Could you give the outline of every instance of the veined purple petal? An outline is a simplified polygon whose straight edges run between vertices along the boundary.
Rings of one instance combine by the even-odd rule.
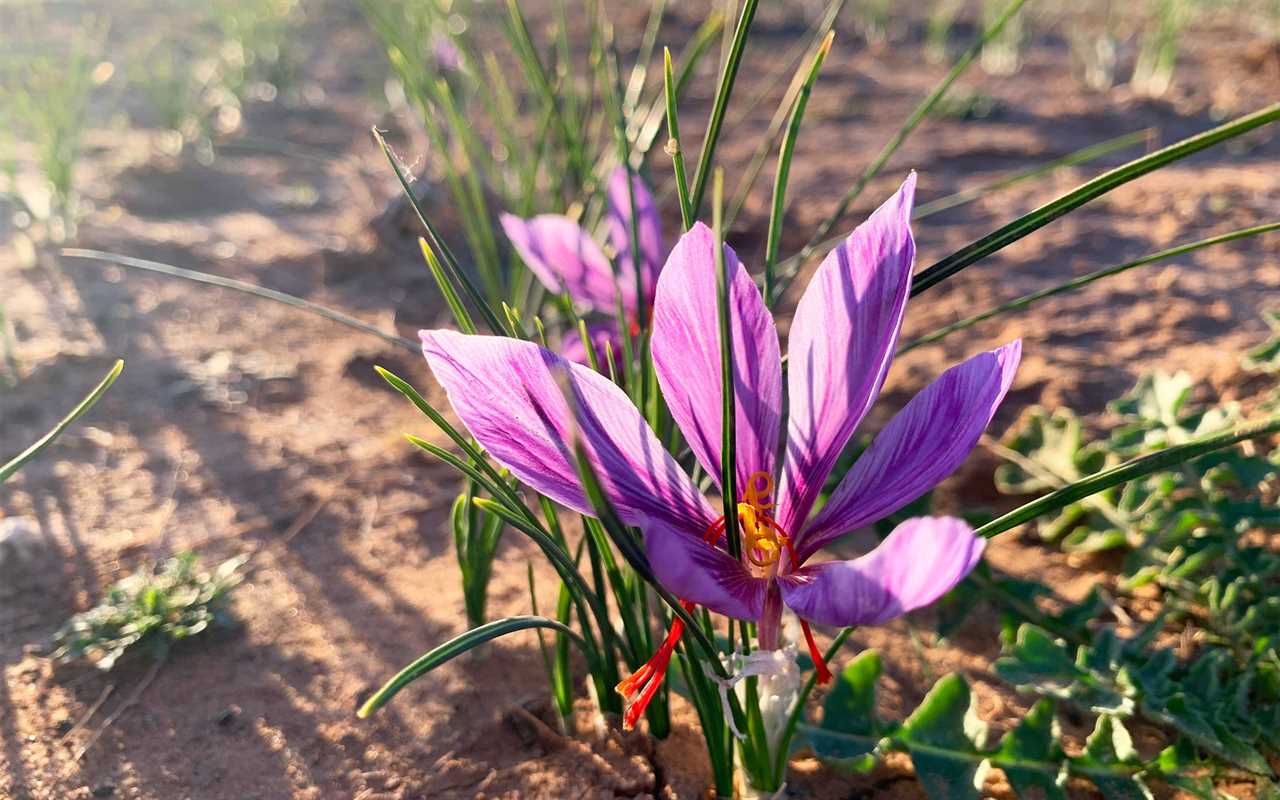
[[[723,402],[714,233],[702,223],[696,223],[675,246],[659,279],[654,309],[652,350],[657,376],[669,409],[701,465],[720,484],[721,468]],[[742,489],[753,472],[762,471],[772,476],[781,415],[781,365],[776,328],[755,284],[730,247],[725,246],[725,264],[732,278],[729,296],[735,367],[737,486]]]
[[[588,337],[593,348],[601,371],[607,374],[607,364],[606,347],[611,347],[616,361],[622,352],[617,326],[611,322],[588,324]],[[577,364],[589,365],[590,361],[586,347],[577,329],[568,329],[562,335],[560,345],[560,356]]]
[[[789,336],[788,353],[789,427],[778,520],[786,530],[795,532],[803,523],[841,451],[877,397],[892,360],[909,291],[915,248],[909,226],[916,176],[912,173],[893,197],[888,200],[823,261],[798,304]]]
[[[698,539],[716,516],[678,464],[669,456],[623,391],[603,376],[583,366],[572,363],[532,343],[495,336],[470,336],[447,330],[421,331],[424,355],[458,416],[483,448],[524,483],[553,500],[580,513],[594,513],[579,482],[573,450],[574,420],[561,385],[572,391],[578,411],[575,421],[589,458],[621,520],[643,528],[653,522]]]
[[[881,624],[905,613],[932,603],[952,588],[970,572],[980,560],[986,541],[975,535],[969,525],[960,519],[947,517],[919,517],[904,521],[873,551],[856,559],[808,565],[795,572],[777,577],[784,602],[802,618],[821,624],[840,626]]]
[[[539,215],[527,220],[508,214],[502,214],[500,222],[510,242],[530,269],[551,292],[567,292],[574,301],[590,308],[613,314],[616,308],[615,281],[611,264],[598,245],[576,222],[565,216],[550,214]],[[622,274],[618,281],[625,309],[632,310],[635,306],[634,279]]]
[[[664,251],[660,217],[652,194],[640,175],[633,175],[629,192],[627,184],[628,169],[619,165],[612,174],[607,187],[608,212],[607,216],[609,241],[619,255],[619,263],[624,272],[633,276],[633,260],[631,256],[631,194],[635,195],[637,231],[641,253],[642,277],[646,302],[652,302],[657,278],[663,262]]]
[[[1020,339],[992,351],[982,353],[949,369],[917,395],[880,432],[838,486],[822,509],[793,542],[801,563],[830,540],[889,515],[928,491],[957,468],[977,443],[1013,381],[1021,353]]]
[[[699,539],[658,524],[650,524],[644,530],[646,553],[660,583],[673,594],[724,615],[745,620],[757,620],[762,614],[767,582],[763,579],[752,576],[742,563],[729,556],[726,552]]]

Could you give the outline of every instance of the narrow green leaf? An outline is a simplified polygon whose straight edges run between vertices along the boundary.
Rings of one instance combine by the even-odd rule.
[[[677,109],[676,90],[672,75],[672,67],[670,50],[664,47],[664,87],[666,103],[666,117],[669,138],[666,151],[672,159],[675,174],[676,188],[684,230],[690,230],[694,221],[694,212],[688,192],[683,149],[681,145]]]
[[[725,522],[725,535],[729,554],[736,559],[740,557],[740,543],[737,513],[736,468],[736,415],[734,346],[731,321],[730,290],[733,276],[729,275],[724,253],[723,208],[723,170],[717,170],[715,177],[713,195],[713,233],[715,268],[717,284],[717,310],[721,358],[722,420],[721,481]]]
[[[49,431],[22,452],[0,467],[0,485],[5,482],[28,462],[51,444],[71,425],[95,405],[120,375],[124,366],[123,360],[118,360],[99,383],[61,420]]]
[[[973,264],[1117,187],[1176,161],[1280,119],[1280,103],[1276,103],[1213,129],[1188,138],[1109,171],[1010,223],[943,259],[914,277],[911,293],[917,295]]]
[[[855,183],[838,202],[836,207],[815,230],[810,239],[797,255],[787,261],[793,266],[784,277],[790,277],[814,252],[822,241],[828,237],[834,227],[843,217],[871,180],[875,178],[894,154],[949,90],[954,82],[960,77],[979,54],[988,41],[995,37],[1021,8],[1026,0],[1013,0],[995,20],[959,58],[948,73],[913,111]]]
[[[434,251],[442,256],[453,280],[458,282],[473,304],[485,319],[493,333],[503,335],[506,331],[495,311],[490,307],[483,294],[464,270],[434,225],[427,216],[411,186],[409,181],[398,159],[380,132],[374,127],[371,132],[392,168],[405,195],[427,233],[427,237]]]
[[[772,308],[775,298],[775,264],[780,244],[782,220],[785,207],[785,199],[791,161],[808,101],[824,60],[830,50],[834,37],[834,31],[829,31],[819,45],[803,83],[795,100],[794,108],[780,148],[773,190],[773,197],[767,232],[764,272],[764,300],[767,307]]]
[[[977,529],[976,533],[981,536],[990,537],[1109,488],[1166,469],[1171,466],[1189,461],[1199,456],[1251,439],[1266,436],[1280,431],[1280,416],[1219,433],[1202,437],[1140,457],[1082,479],[1011,511]]]
[[[517,616],[497,620],[468,631],[431,650],[404,668],[363,704],[357,713],[358,718],[367,718],[382,707],[407,685],[454,658],[486,642],[518,631],[536,628],[545,628],[557,631],[582,648],[586,646],[581,636],[565,625],[555,620],[536,616]]]
[[[920,346],[938,341],[951,334],[1004,313],[1023,310],[1043,299],[1072,291],[1104,278],[1111,277],[1135,268],[1198,250],[1209,246],[1270,232],[1280,229],[1280,221],[1242,229],[1156,252],[1128,262],[1095,271],[1052,287],[1030,293],[986,311],[943,327],[904,345],[896,352],[899,356]]]
[[[691,205],[695,218],[700,212],[708,180],[711,176],[714,155],[725,113],[727,109],[757,6],[759,0],[745,0],[743,7],[736,26],[731,46],[719,78],[715,97],[694,180]]]
[[[89,249],[68,248],[61,250],[61,255],[75,259],[98,260],[124,267],[149,271],[200,283],[234,290],[303,310],[378,338],[386,342],[416,352],[420,352],[420,344],[404,337],[386,333],[371,325],[346,314],[298,297],[245,282],[149,260]]]

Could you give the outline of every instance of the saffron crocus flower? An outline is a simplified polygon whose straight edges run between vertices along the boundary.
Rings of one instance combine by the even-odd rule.
[[[571,509],[590,515],[592,508],[579,483],[570,437],[577,435],[620,519],[642,530],[646,551],[658,580],[691,607],[694,603],[730,617],[757,621],[761,648],[777,649],[783,605],[796,612],[821,678],[829,677],[808,623],[839,626],[879,624],[935,601],[968,574],[980,559],[985,542],[956,517],[917,517],[899,524],[878,547],[857,559],[810,562],[823,545],[892,514],[928,491],[957,468],[975,445],[1011,384],[1021,354],[1018,340],[950,368],[919,393],[881,430],[815,515],[812,509],[837,458],[879,394],[895,351],[910,285],[915,250],[909,227],[915,175],[823,261],[797,307],[789,335],[789,416],[784,448],[779,448],[782,395],[780,348],[774,322],[757,288],[730,248],[725,248],[735,365],[737,513],[743,558],[733,558],[726,549],[725,521],[663,447],[623,392],[602,376],[524,341],[441,331],[422,332],[425,357],[467,428],[496,460],[533,489]],[[654,365],[666,403],[702,468],[717,481],[721,474],[722,402],[714,235],[698,223],[675,246],[657,284],[652,339]],[[633,726],[662,679],[682,628],[678,619],[653,659],[618,687],[629,700],[623,725]],[[563,393],[557,376],[566,380],[573,403]]]
[[[616,314],[617,292],[620,292],[624,315],[635,333],[641,308],[648,309],[652,304],[663,252],[663,243],[660,219],[652,194],[638,175],[633,177],[629,192],[626,167],[618,167],[611,175],[607,188],[607,229],[609,245],[617,255],[618,273],[616,277],[609,258],[588,232],[566,215],[544,214],[526,220],[510,214],[501,215],[500,221],[509,240],[531,270],[551,292],[568,294],[572,301],[584,308],[612,316]],[[591,325],[590,337],[603,361],[602,348],[607,341],[619,353],[617,329],[613,323]],[[631,195],[635,197],[637,230],[641,253],[641,297],[636,294],[635,260],[631,254]],[[565,332],[562,344],[562,355],[577,363],[587,363],[585,346],[576,331]]]

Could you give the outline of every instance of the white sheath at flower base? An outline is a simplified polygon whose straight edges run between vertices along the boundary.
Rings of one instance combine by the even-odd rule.
[[[787,724],[788,719],[797,702],[802,683],[800,671],[796,661],[797,651],[794,643],[789,643],[779,650],[759,650],[745,655],[738,651],[729,656],[721,655],[721,661],[731,674],[729,679],[720,679],[707,669],[708,676],[719,685],[723,713],[735,737],[742,741],[746,736],[737,728],[730,711],[728,692],[731,688],[743,704],[747,703],[745,678],[756,677],[758,704],[770,753],[776,753]],[[739,766],[737,778],[739,796],[745,800],[771,800],[785,795],[785,784],[775,789],[762,790],[752,786],[747,776]]]

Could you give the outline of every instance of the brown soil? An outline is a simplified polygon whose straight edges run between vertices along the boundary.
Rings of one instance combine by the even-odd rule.
[[[24,265],[15,246],[1,252],[5,311],[16,329],[21,385],[0,395],[0,439],[9,453],[46,428],[120,355],[128,361],[123,377],[99,407],[55,448],[0,491],[0,513],[35,517],[45,539],[41,556],[0,571],[0,797],[34,800],[111,796],[142,799],[698,797],[708,778],[690,711],[680,707],[676,734],[656,744],[606,731],[563,740],[535,721],[547,691],[533,636],[513,636],[420,682],[370,722],[354,718],[358,702],[401,665],[463,628],[462,602],[445,517],[457,480],[398,438],[405,430],[432,437],[432,427],[378,379],[370,366],[383,363],[441,400],[420,358],[323,321],[224,291],[49,256]],[[93,205],[76,244],[164,260],[297,293],[403,334],[443,322],[440,302],[412,249],[379,243],[369,225],[397,190],[366,132],[372,123],[398,131],[408,162],[425,150],[412,118],[380,118],[363,75],[377,75],[378,52],[353,11],[328,7],[312,15],[307,36],[314,50],[303,81],[313,102],[251,106],[245,137],[224,148],[211,166],[156,156],[149,131],[93,132],[81,180]],[[874,425],[948,363],[1016,336],[1024,337],[1024,367],[992,430],[999,431],[1034,402],[1094,412],[1150,368],[1186,369],[1229,397],[1237,391],[1236,354],[1264,332],[1258,312],[1280,300],[1280,238],[1241,242],[1129,273],[912,353],[894,372]],[[979,121],[930,118],[866,194],[846,228],[914,168],[926,201],[1146,125],[1165,143],[1275,100],[1280,58],[1243,26],[1220,20],[1202,23],[1188,42],[1173,91],[1160,101],[1083,90],[1068,75],[1069,52],[1061,35],[1041,35],[1016,76],[965,78],[998,101],[997,112]],[[924,295],[911,305],[907,334],[916,334],[1056,280],[1170,245],[1270,219],[1280,204],[1280,140],[1267,129],[1122,188]],[[142,560],[193,547],[211,560],[254,551],[251,579],[234,596],[235,626],[178,648],[146,691],[78,764],[71,757],[87,734],[62,735],[110,685],[116,687],[88,728],[107,716],[147,672],[145,662],[127,662],[111,674],[51,666],[35,645]],[[923,60],[918,24],[898,43],[870,49],[844,24],[814,97],[793,170],[787,253],[794,250],[943,70]],[[931,635],[927,616],[855,634],[846,655],[874,646],[886,656],[883,714],[902,715],[947,670],[961,670],[976,686],[980,714],[999,732],[1025,704],[988,671],[997,650],[991,614],[983,612],[946,643]],[[1092,165],[934,217],[915,228],[924,265],[1094,174]],[[923,797],[904,760],[892,758],[868,777],[842,774],[800,757],[790,782],[795,797]],[[1012,534],[992,543],[988,558],[999,569],[1043,579],[1070,600],[1104,577],[1103,563],[1078,562]],[[513,534],[505,540],[492,585],[491,614],[526,613],[525,565],[534,549]],[[994,459],[980,452],[939,494],[942,509],[999,504],[989,478]],[[748,97],[772,54],[796,41],[804,27],[776,12],[762,18],[740,89]],[[749,263],[758,263],[768,191],[762,179],[732,238]],[[728,132],[722,154],[731,166],[747,158],[773,107],[767,102]],[[713,79],[703,75],[685,109],[686,128],[705,116]],[[683,41],[697,17],[681,9],[668,38]],[[535,559],[542,593],[554,588],[551,572]],[[1010,793],[996,774],[986,787],[994,797]]]

